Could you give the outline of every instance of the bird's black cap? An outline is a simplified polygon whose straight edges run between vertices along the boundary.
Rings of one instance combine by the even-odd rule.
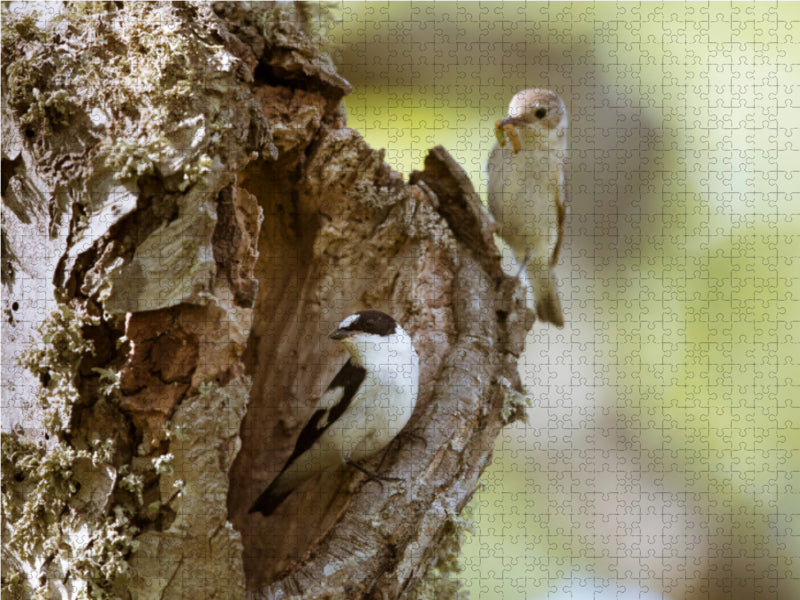
[[[397,322],[390,316],[380,311],[372,310],[364,310],[356,313],[348,317],[341,322],[338,329],[328,336],[332,339],[343,339],[357,333],[361,332],[384,336],[391,335],[397,331]]]

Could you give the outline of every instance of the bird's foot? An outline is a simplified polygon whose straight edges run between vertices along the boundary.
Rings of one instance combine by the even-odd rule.
[[[382,475],[364,468],[348,457],[345,459],[345,463],[350,466],[355,468],[363,473],[367,476],[369,481],[376,481],[383,489],[383,481],[402,481],[401,478],[390,477]]]
[[[519,278],[526,269],[528,264],[531,260],[533,256],[530,248],[526,249],[525,257],[515,277],[515,278]]]
[[[413,430],[404,430],[402,435],[409,437],[417,441],[421,441],[427,449],[427,441],[424,436],[418,434]]]

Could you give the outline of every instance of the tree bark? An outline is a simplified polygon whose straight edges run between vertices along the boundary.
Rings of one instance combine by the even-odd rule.
[[[4,491],[3,587],[25,597],[40,588],[55,597],[79,597],[86,590],[112,597],[410,598],[435,562],[442,541],[474,491],[503,424],[525,414],[516,362],[533,319],[517,281],[503,275],[491,220],[464,172],[441,146],[431,150],[422,169],[406,181],[345,124],[338,105],[350,88],[319,50],[306,14],[300,9],[167,3],[125,6],[94,14],[71,12],[47,32],[17,21],[12,42],[3,46],[3,329]],[[378,485],[345,468],[305,483],[269,518],[245,512],[291,453],[294,440],[320,394],[346,358],[325,336],[344,316],[367,307],[392,314],[412,336],[422,362],[418,407],[405,432],[367,466],[403,481]],[[22,527],[47,522],[25,546]],[[60,482],[41,490],[29,484],[34,477]]]

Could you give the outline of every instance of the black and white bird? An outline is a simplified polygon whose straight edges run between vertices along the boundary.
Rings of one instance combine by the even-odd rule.
[[[340,341],[350,353],[350,358],[331,382],[308,422],[301,431],[293,452],[279,474],[258,498],[249,511],[270,515],[293,490],[306,480],[327,469],[346,463],[360,468],[355,462],[369,457],[389,444],[408,422],[416,405],[419,382],[419,359],[410,337],[391,316],[377,310],[366,310],[347,316],[328,337]]]
[[[553,92],[545,89],[528,89],[517,93],[510,102],[507,117],[494,125],[498,142],[491,151],[487,164],[488,178],[488,200],[491,213],[500,226],[500,234],[513,251],[527,273],[527,279],[533,289],[537,318],[562,328],[564,321],[553,268],[557,263],[563,237],[563,229],[567,208],[567,183],[566,179],[568,118],[565,106],[561,98]],[[504,142],[507,134],[512,142],[510,149]]]

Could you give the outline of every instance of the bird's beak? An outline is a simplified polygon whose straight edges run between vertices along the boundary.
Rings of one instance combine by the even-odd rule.
[[[506,118],[496,124],[496,127],[503,128],[509,125],[515,127],[516,127],[522,124],[522,120],[518,117],[507,116]]]
[[[516,155],[521,149],[521,143],[516,126],[522,122],[518,117],[507,117],[506,118],[495,123],[495,135],[501,147],[505,146],[506,141],[505,138],[507,135],[512,145],[513,151]]]
[[[353,333],[352,331],[340,329],[338,329],[330,333],[328,337],[331,339],[338,340],[344,339],[352,335]]]

